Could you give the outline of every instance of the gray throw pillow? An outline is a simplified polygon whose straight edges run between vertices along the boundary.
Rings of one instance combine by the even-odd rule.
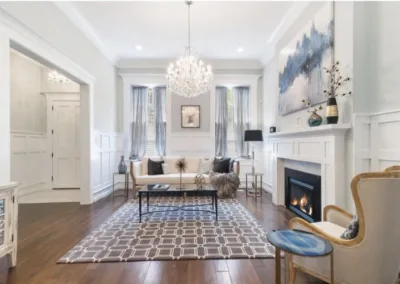
[[[348,227],[345,231],[341,236],[342,239],[353,239],[357,236],[359,229],[359,222],[358,217],[356,214],[350,223]]]

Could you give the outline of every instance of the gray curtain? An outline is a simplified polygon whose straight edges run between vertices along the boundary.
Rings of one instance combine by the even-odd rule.
[[[235,142],[235,146],[236,154],[241,157],[247,157],[249,154],[249,147],[248,142],[244,142],[244,131],[249,129],[250,125],[249,121],[250,113],[249,115],[250,108],[249,87],[233,87],[233,123]]]
[[[227,153],[227,136],[228,114],[227,91],[227,87],[216,87],[215,102],[215,110],[216,114],[215,121],[215,155],[225,157]]]
[[[156,133],[155,138],[155,146],[158,155],[166,156],[166,121],[165,117],[166,101],[166,88],[167,87],[163,86],[153,88],[153,97],[155,117],[155,129]]]
[[[147,138],[147,117],[148,87],[132,86],[133,115],[132,132],[131,155],[131,159],[137,159],[144,156],[146,150]]]

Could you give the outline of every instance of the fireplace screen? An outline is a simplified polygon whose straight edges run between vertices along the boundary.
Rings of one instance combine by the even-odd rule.
[[[310,222],[321,221],[321,203],[320,176],[310,174],[290,169],[285,169],[285,193],[286,199],[285,203],[286,207],[304,219]]]

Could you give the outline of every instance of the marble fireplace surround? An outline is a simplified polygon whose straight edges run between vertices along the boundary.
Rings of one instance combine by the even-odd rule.
[[[268,135],[268,142],[272,150],[272,188],[273,202],[278,205],[285,205],[285,189],[284,172],[285,162],[290,160],[300,162],[306,162],[320,165],[321,173],[321,210],[327,205],[333,204],[344,207],[346,203],[345,180],[345,134],[352,127],[348,124],[338,124],[336,125],[326,125],[305,129],[292,131],[272,133]]]

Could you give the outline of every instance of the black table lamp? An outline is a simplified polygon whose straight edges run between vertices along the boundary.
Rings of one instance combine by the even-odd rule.
[[[247,142],[262,142],[263,140],[262,130],[245,130],[244,137],[244,141]],[[255,173],[254,164],[254,158],[255,160],[254,151],[254,144],[252,144],[252,171],[253,175]]]

